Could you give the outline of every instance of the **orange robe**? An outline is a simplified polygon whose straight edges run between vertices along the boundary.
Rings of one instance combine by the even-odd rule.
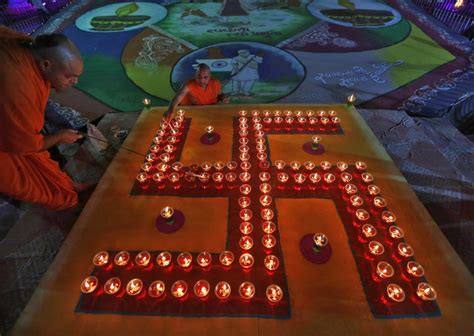
[[[68,208],[77,204],[77,194],[73,187],[72,180],[60,170],[58,163],[51,159],[48,151],[41,150],[43,143],[43,137],[40,133],[44,123],[44,111],[50,91],[50,84],[44,81],[30,51],[20,44],[19,40],[30,41],[28,36],[0,27],[0,141],[0,192],[13,198],[40,204],[52,210],[59,210]]]
[[[217,104],[218,100],[218,97],[221,92],[221,84],[219,80],[211,78],[208,83],[206,89],[203,89],[201,85],[194,79],[187,81],[185,85],[189,88],[189,93],[184,97],[180,103],[180,105],[208,105]]]

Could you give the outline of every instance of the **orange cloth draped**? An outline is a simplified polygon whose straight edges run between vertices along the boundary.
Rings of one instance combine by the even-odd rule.
[[[40,132],[44,123],[44,111],[50,91],[50,84],[44,81],[38,69],[30,52],[20,41],[31,41],[29,37],[4,28],[0,28],[0,90],[2,96],[0,100],[0,192],[14,198],[43,205],[50,209],[57,210],[69,208],[77,204],[77,194],[74,190],[71,179],[61,171],[57,162],[53,161],[47,151],[42,151],[43,137]]]
[[[218,96],[221,92],[221,85],[220,81],[215,79],[211,78],[206,88],[204,90],[202,87],[195,79],[190,80],[186,82],[189,92],[183,99],[180,104],[183,105],[210,105],[218,103]]]

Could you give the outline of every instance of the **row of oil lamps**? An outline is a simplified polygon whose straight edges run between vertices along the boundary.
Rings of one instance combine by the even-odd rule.
[[[211,285],[207,280],[201,279],[194,284],[193,289],[195,296],[203,300],[209,298],[211,290]],[[156,280],[149,285],[147,292],[149,296],[155,299],[166,297],[166,286],[164,282],[160,280]],[[188,296],[188,285],[186,281],[182,280],[177,280],[171,286],[170,291],[172,296],[179,299],[186,299]],[[239,296],[245,301],[249,301],[255,296],[256,292],[254,284],[248,281],[244,281],[240,285],[238,289]],[[283,291],[279,285],[271,284],[266,289],[266,297],[269,302],[274,304],[280,302],[283,297]],[[125,287],[125,292],[132,297],[144,292],[144,285],[142,280],[138,278],[134,278],[129,281]],[[229,283],[225,281],[219,281],[214,288],[214,294],[220,300],[226,300],[230,297],[232,289]],[[113,295],[118,293],[122,286],[120,278],[116,277],[112,277],[107,280],[103,286],[104,292],[109,295]],[[82,281],[81,286],[82,293],[87,294],[93,293],[99,285],[98,277],[90,276]]]
[[[382,210],[387,207],[387,203],[384,198],[377,196],[380,192],[380,188],[375,185],[370,185],[366,188],[368,193],[372,198],[373,204],[377,210],[381,210],[380,217],[384,227],[388,227],[387,232],[390,239],[397,244],[396,250],[398,255],[392,255],[397,261],[401,261],[405,258],[411,258],[414,254],[414,249],[407,243],[398,241],[404,238],[404,233],[402,229],[395,224],[397,219],[395,214],[387,210]],[[357,220],[353,223],[355,227],[360,227],[363,242],[369,241],[367,245],[369,251],[372,256],[382,256],[385,252],[385,248],[383,244],[376,240],[369,240],[375,237],[378,233],[376,227],[367,222],[371,217],[367,210],[359,208],[363,203],[362,197],[356,194],[358,190],[353,184],[348,183],[344,187],[345,192],[349,197],[348,199],[353,208],[357,208],[354,212]],[[373,278],[377,282],[392,278],[395,273],[393,266],[389,263],[385,261],[379,261],[376,266]],[[434,288],[429,284],[425,282],[420,282],[417,287],[417,296],[424,301],[430,301],[437,299],[437,294]],[[391,282],[386,289],[388,297],[394,301],[402,303],[405,299],[405,293],[402,287]],[[413,278],[420,278],[424,276],[424,269],[420,264],[415,261],[408,261],[406,265],[406,272]],[[367,181],[363,181],[368,183],[373,182],[372,178]]]

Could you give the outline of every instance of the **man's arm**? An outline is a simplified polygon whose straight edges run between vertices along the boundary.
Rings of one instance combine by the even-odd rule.
[[[167,118],[167,120],[171,120],[172,116],[173,113],[175,109],[183,99],[189,92],[189,87],[185,84],[184,83],[178,92],[177,92],[175,96],[171,101],[166,112],[165,112],[163,116]]]
[[[46,150],[59,143],[61,143],[70,144],[75,142],[79,139],[83,137],[78,131],[71,129],[65,129],[61,130],[56,133],[49,135],[45,135],[43,139],[43,145],[40,151],[42,151]]]

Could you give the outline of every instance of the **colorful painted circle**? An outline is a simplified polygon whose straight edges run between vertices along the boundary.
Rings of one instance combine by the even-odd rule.
[[[222,92],[230,97],[232,103],[267,103],[283,98],[295,90],[305,78],[305,70],[301,63],[291,54],[278,48],[257,42],[229,42],[216,44],[196,50],[186,55],[177,62],[172,71],[171,78],[172,87],[175,91],[179,89],[183,82],[194,77],[195,69],[199,63],[205,63],[211,68],[212,76],[220,80],[222,84]]]
[[[122,2],[93,9],[85,13],[78,18],[75,23],[78,28],[84,31],[91,32],[99,32],[103,33],[120,32],[142,28],[158,22],[167,16],[167,9],[161,5],[145,2]]]

